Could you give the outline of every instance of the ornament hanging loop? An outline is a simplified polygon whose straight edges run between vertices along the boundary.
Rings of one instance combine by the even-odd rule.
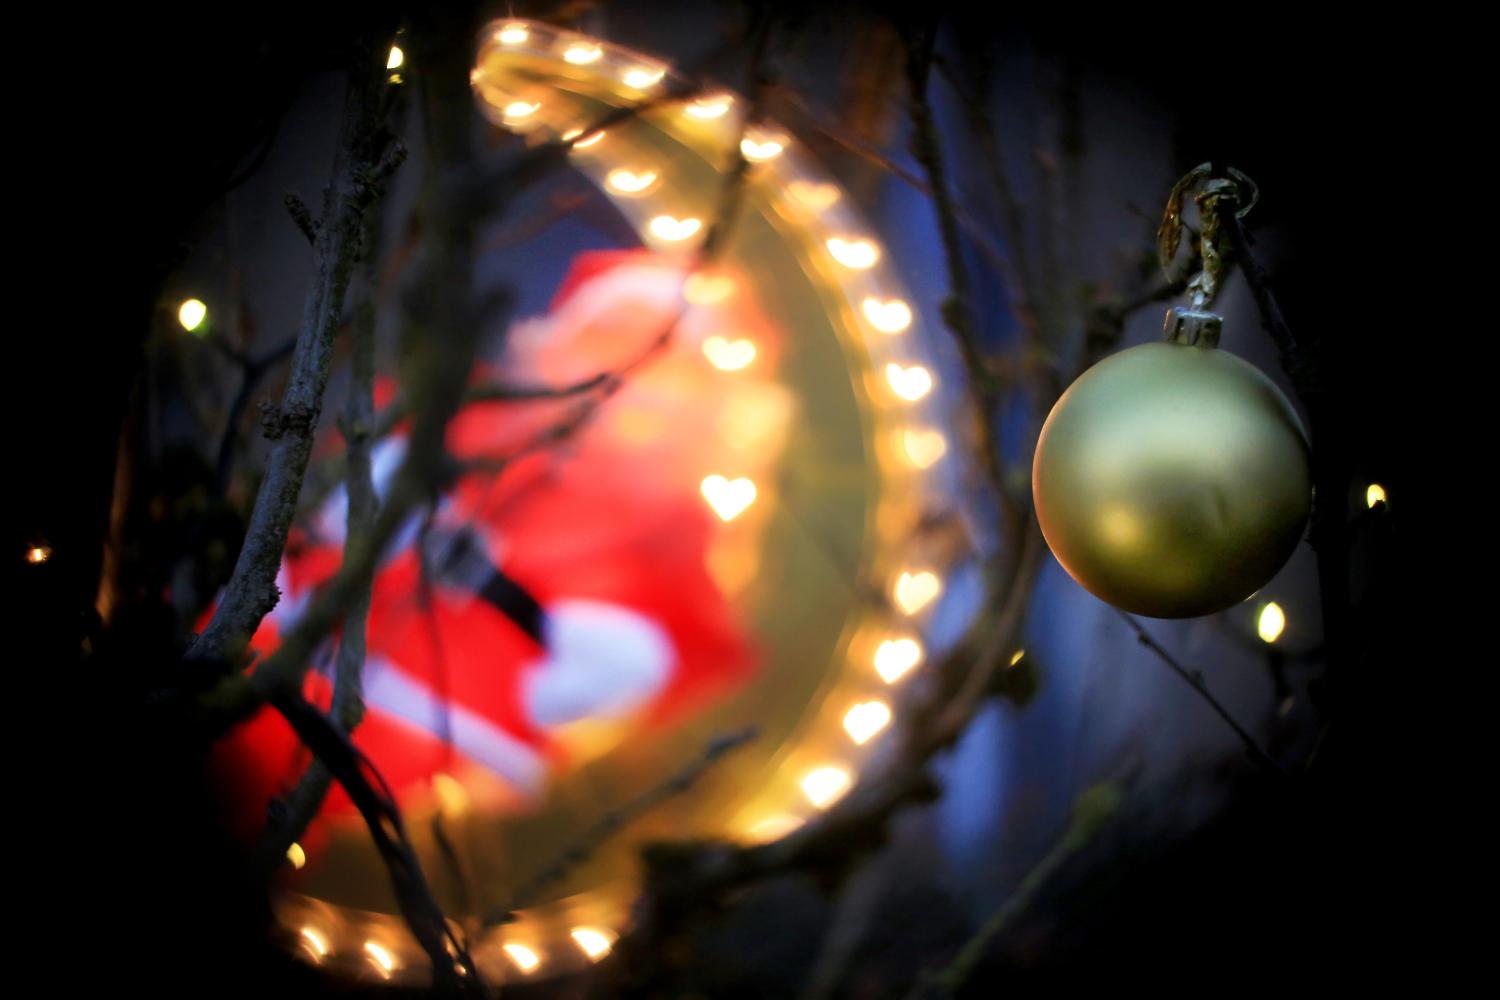
[[[1193,310],[1204,310],[1213,301],[1229,269],[1230,240],[1221,223],[1222,213],[1231,210],[1241,219],[1254,207],[1259,197],[1258,187],[1250,177],[1234,167],[1227,167],[1220,171],[1212,162],[1204,162],[1187,173],[1172,188],[1157,235],[1158,259],[1163,270],[1170,278],[1172,263],[1178,252],[1184,231],[1190,231],[1184,218],[1187,196],[1195,187],[1200,188],[1194,198],[1201,221],[1201,231],[1194,234],[1203,269],[1188,284]],[[1171,332],[1169,313],[1169,337]]]

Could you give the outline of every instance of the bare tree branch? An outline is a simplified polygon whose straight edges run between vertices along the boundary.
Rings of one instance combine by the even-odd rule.
[[[377,274],[379,218],[378,206],[369,208],[368,239],[362,257],[363,277],[351,332],[351,386],[340,423],[347,445],[347,506],[345,550],[368,545],[378,507],[372,474],[371,453],[375,367],[375,319],[373,289]],[[373,579],[373,573],[357,585],[342,624],[335,663],[334,688],[329,712],[330,722],[346,735],[352,734],[364,715],[362,680]],[[277,865],[315,817],[334,777],[322,760],[314,759],[286,800],[280,820],[272,823],[262,845],[261,868],[266,871]]]
[[[315,252],[317,271],[305,303],[288,384],[282,399],[267,421],[267,432],[274,442],[235,568],[211,619],[188,653],[197,662],[236,663],[254,630],[279,599],[275,581],[311,450],[332,359],[333,343],[353,265],[362,245],[367,207],[379,197],[380,185],[368,176],[379,161],[379,97],[384,78],[384,50],[380,44],[390,31],[360,39],[350,74],[340,141],[324,203]]]

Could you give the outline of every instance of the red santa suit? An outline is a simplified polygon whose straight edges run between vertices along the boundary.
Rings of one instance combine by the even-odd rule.
[[[752,645],[704,563],[719,523],[698,493],[698,483],[724,455],[715,431],[728,408],[752,401],[768,426],[735,467],[764,469],[775,459],[789,409],[784,391],[760,373],[726,387],[698,350],[703,338],[730,329],[760,344],[763,374],[775,360],[776,333],[745,303],[681,312],[683,270],[675,263],[638,251],[580,257],[546,317],[518,325],[502,365],[477,377],[559,386],[629,363],[670,327],[674,339],[637,370],[562,449],[539,450],[507,463],[500,473],[462,476],[425,521],[417,514],[399,532],[374,578],[363,681],[367,713],[354,738],[401,800],[439,774],[484,773],[520,804],[535,798],[568,753],[558,731],[581,721],[627,717],[658,725],[744,682],[753,665]],[[253,832],[263,827],[267,800],[287,790],[306,758],[284,721],[267,709],[231,735],[220,748],[219,762],[231,775],[240,822]],[[346,498],[336,489],[309,525],[296,529],[278,579],[283,598],[251,642],[262,654],[276,648],[278,631],[296,620],[310,593],[338,569]],[[448,448],[457,460],[510,456],[579,399],[487,403],[466,405],[449,426]],[[372,461],[377,493],[390,481],[405,452],[400,429],[377,445]],[[307,674],[306,695],[324,706],[331,696],[331,650]],[[353,814],[347,798],[336,788],[324,813]]]

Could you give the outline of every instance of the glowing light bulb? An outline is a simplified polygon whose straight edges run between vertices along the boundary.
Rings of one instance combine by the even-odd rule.
[[[37,545],[29,548],[26,553],[26,558],[27,562],[34,565],[45,563],[50,557],[52,551],[50,547],[45,545]]]
[[[803,820],[789,814],[776,814],[758,822],[747,830],[749,840],[754,843],[765,843],[777,840],[803,826]]]
[[[439,772],[432,777],[432,787],[440,811],[446,818],[455,819],[464,815],[470,808],[470,798],[467,791],[459,781],[448,774]]]
[[[896,334],[904,331],[910,326],[913,316],[911,309],[904,301],[897,299],[882,301],[873,297],[866,297],[862,303],[862,311],[871,325],[881,332],[889,334]]]
[[[329,953],[330,947],[328,940],[322,933],[310,926],[304,926],[300,931],[301,944],[312,956],[315,960],[320,959]]]
[[[503,45],[512,46],[524,44],[529,38],[529,30],[523,24],[509,24],[502,27],[495,35],[496,40]]]
[[[1009,666],[1016,666],[1024,657],[1025,653],[1024,649],[1018,649],[1012,656],[1009,661]]]
[[[715,335],[704,339],[702,346],[703,352],[712,365],[724,371],[737,371],[745,368],[753,362],[757,354],[757,350],[753,342],[743,338],[731,340],[722,336]]]
[[[696,99],[685,107],[685,113],[690,116],[702,120],[709,120],[718,118],[724,115],[732,105],[734,99],[726,94]]]
[[[1273,643],[1280,637],[1284,630],[1286,623],[1286,618],[1283,609],[1274,601],[1268,603],[1262,608],[1257,621],[1257,631],[1260,638],[1268,644]]]
[[[583,138],[578,138],[584,134],[582,128],[574,128],[564,133],[561,137],[563,141],[572,143],[572,150],[588,149],[601,141],[607,133],[603,130],[595,132]]]
[[[177,314],[179,322],[184,329],[190,332],[196,332],[202,327],[207,315],[207,306],[200,300],[193,297],[181,303]]]
[[[908,429],[903,432],[902,441],[903,449],[913,465],[920,469],[929,468],[946,453],[946,440],[939,431],[928,429]]]
[[[389,51],[386,69],[393,70],[400,68],[404,63],[404,51],[398,46],[393,45]]]
[[[757,491],[753,482],[749,478],[741,477],[731,481],[724,476],[715,474],[704,478],[700,485],[701,493],[714,511],[724,521],[730,521],[749,507],[756,499]]]
[[[915,613],[932,601],[941,593],[942,585],[940,579],[930,571],[922,571],[915,573],[907,571],[899,576],[893,589],[894,598],[897,604],[904,613],[910,615]]]
[[[814,183],[800,179],[795,179],[788,185],[787,190],[795,200],[805,207],[813,211],[820,211],[829,207],[838,201],[840,194],[838,187],[828,183]]]
[[[541,107],[539,103],[520,101],[509,103],[504,109],[503,114],[507,121],[518,121],[526,119],[536,112]]]
[[[1366,493],[1366,499],[1367,507],[1373,508],[1378,504],[1387,503],[1387,495],[1385,489],[1379,483],[1373,483],[1368,486]]]
[[[606,178],[606,185],[612,190],[618,193],[628,195],[637,195],[647,191],[656,183],[658,175],[653,171],[643,171],[639,173],[623,168],[618,168],[609,172]]]
[[[933,385],[933,381],[929,372],[920,365],[904,368],[900,364],[888,363],[885,372],[888,383],[897,396],[907,401],[918,401],[929,393]]]
[[[746,136],[742,140],[740,146],[741,152],[747,160],[754,162],[763,162],[779,156],[784,151],[784,145],[779,141],[768,138],[758,141],[750,136]]]
[[[920,664],[923,658],[923,649],[917,641],[909,637],[884,640],[877,649],[873,660],[876,671],[885,683],[891,684],[896,682]]]
[[[827,808],[840,798],[853,785],[853,775],[847,768],[837,765],[826,765],[814,769],[804,776],[800,783],[803,793],[814,806],[820,809]]]
[[[665,75],[665,69],[661,68],[634,67],[626,72],[623,76],[623,81],[629,86],[636,89],[646,89],[658,83]]]
[[[844,266],[856,270],[864,270],[874,266],[880,256],[880,251],[871,241],[863,239],[847,240],[837,237],[826,240],[826,245],[834,259]]]
[[[503,949],[512,961],[521,972],[528,974],[535,970],[541,963],[541,956],[534,950],[527,946],[517,943],[504,944]]]
[[[287,848],[286,857],[295,870],[300,870],[306,863],[306,853],[299,843],[294,842]]]
[[[590,960],[597,961],[609,953],[616,937],[609,931],[593,927],[574,927],[570,933],[571,937]]]
[[[602,48],[595,44],[583,42],[570,44],[563,54],[564,60],[573,65],[586,65],[597,61],[603,56]]]
[[[876,735],[888,725],[892,717],[891,709],[882,701],[873,700],[853,705],[844,717],[843,722],[845,730],[857,745],[863,745]]]
[[[690,217],[679,219],[669,215],[661,215],[653,218],[648,225],[652,234],[665,241],[676,242],[688,239],[697,233],[701,228],[701,220]]]
[[[363,946],[370,962],[378,968],[384,975],[388,976],[396,969],[396,961],[391,952],[381,945],[373,940],[367,940]]]

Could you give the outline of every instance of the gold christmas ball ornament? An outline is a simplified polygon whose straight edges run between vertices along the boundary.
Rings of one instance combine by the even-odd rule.
[[[1307,435],[1290,402],[1264,374],[1245,361],[1216,347],[1221,320],[1213,313],[1176,309],[1168,314],[1169,340],[1121,351],[1090,368],[1057,400],[1041,431],[1034,460],[1033,491],[1038,521],[1050,548],[1067,572],[1092,594],[1125,611],[1160,618],[1192,617],[1222,610],[1252,595],[1280,569],[1298,544],[1310,511],[1311,485]]]

